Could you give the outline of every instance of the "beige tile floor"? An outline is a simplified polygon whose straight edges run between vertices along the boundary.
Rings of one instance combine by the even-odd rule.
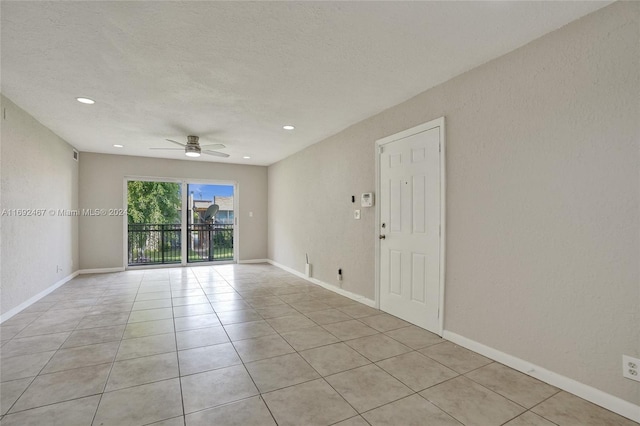
[[[221,265],[200,267],[144,270],[78,277],[1,325],[0,426],[24,425],[243,425],[499,425],[519,426],[530,425],[631,425],[635,423],[444,340],[406,322],[316,286],[269,265]]]

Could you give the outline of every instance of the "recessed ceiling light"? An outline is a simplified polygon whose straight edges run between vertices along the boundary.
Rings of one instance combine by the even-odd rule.
[[[120,144],[114,144],[113,147],[119,148],[123,148],[124,146]]]
[[[244,159],[249,159],[252,157],[248,156],[243,156]]]
[[[290,125],[285,125],[284,124],[283,129],[288,130],[294,130],[295,128],[294,126]]]
[[[95,104],[95,101],[89,98],[81,97],[76,98],[77,101],[84,104]]]

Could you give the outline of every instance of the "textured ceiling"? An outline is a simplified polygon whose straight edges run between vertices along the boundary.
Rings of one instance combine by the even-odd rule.
[[[608,2],[182,2],[1,2],[1,61],[2,93],[81,151],[186,159],[180,151],[151,151],[149,147],[172,146],[164,138],[184,141],[188,133],[201,136],[201,143],[225,143],[229,159],[204,156],[194,160],[269,165],[347,127],[600,8]],[[74,101],[79,95],[96,99],[96,105],[86,106]],[[282,130],[283,124],[295,124],[295,131]],[[124,149],[114,149],[113,144],[125,144]]]

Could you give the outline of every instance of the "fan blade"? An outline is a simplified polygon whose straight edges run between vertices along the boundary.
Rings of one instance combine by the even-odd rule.
[[[187,146],[186,145],[170,139],[165,139],[168,141],[181,146],[183,147]]]
[[[206,154],[219,157],[225,157],[223,158],[229,157],[229,154],[224,153],[215,151],[203,150],[202,153],[205,154]]]
[[[184,148],[166,148],[152,147],[151,150],[169,150],[184,151]]]
[[[219,144],[201,145],[201,148],[217,149],[221,149],[226,148],[226,146],[218,143]]]

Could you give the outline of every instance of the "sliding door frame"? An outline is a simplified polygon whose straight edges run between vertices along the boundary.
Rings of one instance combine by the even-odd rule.
[[[204,266],[209,265],[232,264],[238,262],[239,246],[239,189],[236,181],[161,177],[137,176],[132,176],[126,175],[123,180],[123,208],[126,213],[128,206],[128,182],[135,181],[179,183],[181,187],[181,263],[146,265],[129,265],[128,260],[128,214],[123,214],[123,264],[125,270],[131,269],[134,270],[141,269],[162,268],[193,266]],[[234,211],[233,244],[233,260],[190,263],[188,261],[187,226],[188,204],[188,184],[220,185],[233,186],[233,205]]]
[[[220,185],[233,186],[233,206],[234,210],[233,245],[233,260],[200,262],[188,263],[187,243],[187,209],[183,209],[184,238],[185,244],[183,244],[183,253],[182,257],[183,261],[182,266],[201,266],[227,264],[237,263],[239,250],[238,244],[239,238],[238,202],[239,198],[238,193],[238,187],[237,182],[233,181],[219,180],[193,179],[183,179],[184,185],[183,206],[187,205],[188,196],[187,189],[188,184]]]

